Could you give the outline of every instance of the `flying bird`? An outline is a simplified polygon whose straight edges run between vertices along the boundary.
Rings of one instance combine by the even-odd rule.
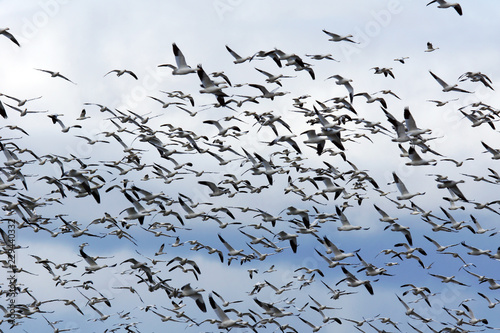
[[[104,76],[108,76],[107,75],[114,72],[119,77],[126,73],[133,77],[134,79],[138,80],[138,78],[136,74],[129,70],[124,69],[124,70],[115,69],[106,73]]]
[[[59,77],[76,85],[76,83],[72,81],[58,72],[43,69],[39,69],[35,68],[36,70],[41,71],[47,73],[48,73],[52,76],[50,77]]]
[[[233,51],[230,47],[226,45],[227,52],[228,51],[235,59],[233,62],[236,64],[244,63],[246,61],[251,61],[253,58],[253,56],[242,57],[237,53]]]
[[[458,86],[457,84],[451,85],[448,84],[436,75],[431,71],[429,71],[429,72],[436,81],[441,85],[443,89],[441,90],[444,92],[454,91],[466,93],[472,93],[472,92],[456,87]]]
[[[432,0],[425,6],[428,6],[433,3],[437,2],[438,4],[437,8],[448,8],[453,7],[460,16],[463,14],[462,9],[459,3],[449,2],[448,2],[444,0]]]
[[[324,29],[322,31],[330,37],[329,41],[339,42],[341,41],[345,41],[357,44],[359,44],[359,42],[356,42],[349,38],[353,37],[353,36],[349,34],[344,36],[334,33],[328,31]]]
[[[434,47],[432,43],[431,42],[427,42],[426,44],[426,48],[425,52],[432,52],[440,48],[438,47]]]
[[[184,75],[197,72],[197,68],[192,68],[188,65],[187,64],[184,55],[175,43],[172,44],[173,51],[175,58],[176,63],[177,67],[171,64],[162,64],[157,66],[160,67],[168,67],[172,69],[172,74],[175,75]]]
[[[344,85],[347,90],[349,94],[350,101],[352,104],[354,94],[354,90],[350,82],[352,82],[352,79],[348,79],[343,77],[340,75],[336,74],[329,77],[327,79],[333,78],[337,80],[334,82],[338,85]]]

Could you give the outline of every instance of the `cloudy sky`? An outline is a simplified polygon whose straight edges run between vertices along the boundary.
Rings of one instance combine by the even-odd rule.
[[[215,324],[162,323],[160,317],[140,308],[155,304],[157,313],[174,316],[171,301],[164,292],[150,292],[124,260],[131,258],[147,262],[161,279],[171,279],[169,285],[178,289],[187,283],[205,290],[202,294],[209,311],[202,313],[191,298],[183,298],[186,314],[196,322],[218,317],[207,302],[211,290],[230,300],[244,301],[229,306],[244,312],[250,309],[266,318],[254,297],[294,313],[277,321],[307,333],[309,329],[298,316],[320,326],[322,317],[310,307],[313,298],[337,310],[325,310],[325,314],[342,318],[343,324],[328,323],[321,332],[354,332],[352,321],[390,316],[402,331],[412,331],[408,323],[426,332],[423,322],[407,316],[397,294],[438,330],[456,322],[443,308],[464,310],[464,299],[477,318],[488,318],[490,327],[500,327],[495,311],[477,292],[487,295],[492,301],[500,295],[466,271],[498,279],[498,259],[468,255],[469,250],[460,244],[449,249],[460,254],[468,266],[464,269],[460,259],[441,254],[423,236],[431,237],[443,245],[465,243],[497,253],[499,235],[474,234],[468,229],[436,232],[410,209],[400,209],[366,182],[358,189],[349,172],[340,185],[364,198],[359,206],[356,197],[313,196],[314,202],[284,191],[288,186],[288,177],[309,196],[325,188],[323,183],[300,182],[299,177],[312,176],[328,163],[347,173],[353,168],[339,156],[325,152],[320,156],[306,144],[304,131],[321,128],[305,110],[321,109],[316,100],[332,106],[331,98],[347,96],[347,90],[328,77],[336,74],[350,79],[355,93],[365,92],[385,99],[388,112],[402,122],[404,108],[408,106],[419,128],[431,128],[427,144],[440,155],[418,151],[424,159],[437,159],[436,166],[407,166],[396,143],[390,140],[396,136],[379,103],[367,103],[365,98],[357,95],[352,102],[357,114],[342,108],[335,113],[379,123],[391,133],[372,133],[355,120],[342,124],[346,159],[368,173],[393,201],[399,195],[391,173],[396,172],[411,192],[427,192],[412,201],[443,220],[447,219],[441,207],[456,219],[472,226],[471,213],[485,228],[497,228],[498,214],[473,204],[498,201],[496,183],[472,180],[472,174],[494,181],[488,168],[500,172],[497,162],[485,150],[480,141],[498,149],[498,132],[486,124],[475,127],[458,109],[471,113],[478,101],[492,107],[481,110],[495,122],[499,99],[496,82],[500,81],[498,5],[497,1],[461,1],[462,17],[453,8],[441,9],[424,1],[263,1],[233,0],[197,1],[1,1],[1,28],[9,28],[21,47],[0,35],[1,58],[0,73],[0,98],[9,116],[2,124],[19,126],[30,135],[3,126],[0,130],[2,143],[13,153],[15,146],[31,149],[40,159],[18,151],[18,158],[32,161],[22,166],[29,190],[17,179],[11,180],[17,189],[5,191],[4,201],[13,202],[24,194],[47,203],[35,212],[49,219],[43,226],[54,233],[63,226],[58,214],[95,234],[104,235],[113,230],[91,222],[108,214],[123,221],[131,204],[116,186],[133,185],[178,201],[180,193],[200,204],[193,209],[215,215],[223,222],[238,222],[222,229],[214,219],[184,219],[186,230],[173,215],[163,217],[155,203],[146,207],[155,209],[143,224],[124,229],[132,235],[135,243],[110,235],[100,238],[62,233],[53,238],[48,231],[19,228],[16,241],[23,248],[16,251],[18,265],[31,273],[18,273],[19,280],[37,300],[74,299],[86,316],[58,301],[39,306],[58,329],[70,328],[77,332],[100,332],[134,323],[134,331],[147,332],[168,329],[190,332],[217,331]],[[315,250],[325,255],[326,248],[312,235],[299,234],[297,254],[287,248],[261,261],[227,263],[227,251],[216,234],[247,254],[254,252],[245,244],[251,240],[238,231],[238,227],[264,222],[256,211],[244,212],[232,207],[252,207],[282,218],[270,231],[298,233],[293,215],[286,215],[289,206],[308,210],[312,222],[316,211],[333,214],[346,201],[350,206],[344,211],[351,223],[368,229],[347,232],[337,231],[340,222],[333,218],[317,225],[316,236],[327,237],[345,252],[357,251],[364,260],[384,269],[393,276],[366,277],[357,257],[345,259],[346,267],[359,278],[371,280],[374,296],[362,287],[347,287],[341,267],[329,268]],[[88,102],[152,118],[143,123],[156,132],[178,163],[192,163],[179,169],[178,179],[167,184],[155,176],[154,162],[172,171],[176,165],[158,155],[158,150],[139,136],[138,125],[112,120],[133,133],[117,132],[127,145],[141,150],[141,162],[146,167],[120,175],[118,169],[106,165],[124,158],[123,146],[103,133],[118,130],[109,120],[113,115]],[[196,74],[172,75],[172,70],[159,64],[176,64],[171,44],[176,43],[193,69],[200,63],[207,74],[223,71],[233,85],[224,89],[228,99],[240,100],[261,93],[247,84],[257,84],[288,93],[283,96],[217,108],[214,95],[200,93],[200,80]],[[69,191],[64,199],[41,176],[64,178],[57,163],[41,162],[48,153],[64,157],[77,156],[89,164],[87,173],[101,176],[100,205],[90,196],[79,198]],[[382,249],[404,250],[393,245],[406,241],[402,233],[385,230],[373,203],[411,229],[414,246],[422,247],[428,255],[421,256],[425,269],[415,260],[379,254]],[[276,49],[299,56],[315,73],[314,81],[306,70],[295,71],[293,66],[279,66],[267,56],[235,65],[226,45],[243,57]],[[296,154],[288,144],[268,146],[277,134],[244,111],[277,115],[290,127],[303,154]],[[263,188],[262,192],[210,197],[208,188],[197,181],[222,182],[229,173]],[[196,142],[231,162],[222,166],[211,156],[182,146],[186,139],[166,134],[168,124],[204,137]],[[465,181],[458,185],[470,202],[458,201],[465,209],[453,210],[444,197],[451,196],[429,174]],[[283,172],[274,174],[272,187],[264,175],[254,174],[242,148],[282,167]],[[54,272],[72,281],[61,287],[30,254],[57,262],[77,262],[77,268]],[[85,263],[79,253],[79,245],[86,242],[88,255],[110,257],[99,261],[114,266],[83,277]],[[52,331],[39,312],[20,321],[14,332]],[[178,255],[195,261],[202,272],[196,280],[191,272],[186,273],[165,264]],[[238,117],[222,124],[249,132],[238,137],[217,135],[216,127],[202,121]],[[97,290],[110,299],[112,306],[96,305],[110,319],[100,322],[84,297],[99,296]],[[182,242],[195,240],[224,252],[224,263],[205,249],[192,252],[193,243],[172,248],[176,235]],[[405,283],[429,287],[431,307],[410,293],[403,296]],[[465,72],[481,72],[491,78],[493,90],[478,82],[457,80]],[[145,229],[156,221],[177,225],[176,232],[163,230],[168,236],[156,237]],[[249,295],[256,283],[267,281],[279,287],[291,282],[290,290],[277,295],[268,285],[255,295]],[[445,92],[429,72],[472,93]],[[316,274],[312,283],[301,287],[300,275],[310,278],[313,274],[295,270],[301,267],[320,268],[325,277]],[[285,248],[288,244],[269,233],[246,226],[242,230],[257,237],[265,236]],[[266,77],[254,68],[290,77],[281,79],[282,87],[265,81]],[[281,156],[285,148],[305,166],[301,173]],[[47,117],[56,113],[65,125],[81,125],[64,133]],[[334,288],[356,293],[333,300],[322,282]],[[331,42],[323,30],[350,36],[354,42]],[[443,282],[429,274],[452,275],[470,287]],[[182,108],[198,113],[194,116],[174,105],[164,108],[148,95],[170,102],[183,102]],[[193,96],[196,105],[163,93],[177,90]],[[216,151],[216,139],[233,148],[236,153]],[[126,75],[105,74],[112,70],[130,69],[139,79]],[[373,73],[375,67],[390,68],[395,78]],[[71,287],[92,279],[95,291]],[[58,71],[76,84],[37,70]],[[210,212],[213,207],[230,207],[234,220],[221,211]],[[24,99],[42,97],[19,106],[8,96]],[[65,171],[81,167],[74,160],[63,162]],[[24,293],[17,297],[19,304],[31,304],[32,298]],[[29,113],[23,117],[8,105],[42,113]],[[110,142],[90,145],[78,135]],[[283,124],[275,123],[279,135],[291,134]],[[296,106],[293,99],[305,95],[303,109]],[[377,318],[370,324],[394,332]],[[166,208],[185,215],[178,202]],[[256,330],[270,332],[278,328],[272,323]],[[335,60],[309,58],[313,55],[330,54]],[[20,219],[16,212],[4,209],[6,217]],[[123,286],[133,286],[144,302],[127,290]],[[5,183],[11,170],[5,167],[0,177]],[[84,107],[90,119],[76,120]],[[451,101],[440,108],[428,100]],[[166,255],[153,256],[164,243]],[[446,158],[465,161],[460,168]],[[365,323],[361,328],[369,333],[376,330]],[[339,151],[329,140],[324,148]],[[429,41],[437,50],[425,53]],[[154,265],[146,257],[165,260]],[[274,250],[256,245],[263,254]],[[247,270],[258,269],[251,280]],[[126,169],[136,166],[129,162],[120,166]],[[197,178],[192,170],[207,172]],[[276,272],[263,273],[273,264]],[[380,90],[390,90],[396,95],[382,94]],[[0,226],[7,231],[7,219]],[[3,289],[8,286],[2,273]],[[500,212],[495,202],[490,207]],[[394,60],[405,57],[404,64]],[[9,329],[5,321],[0,328]]]

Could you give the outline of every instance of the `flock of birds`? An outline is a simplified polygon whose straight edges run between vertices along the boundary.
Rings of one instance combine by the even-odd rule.
[[[197,76],[202,89],[163,91],[147,97],[154,102],[148,114],[87,101],[78,117],[31,109],[32,103],[43,102],[43,97],[12,96],[7,92],[0,93],[0,114],[3,118],[0,141],[3,157],[0,181],[0,200],[3,212],[0,226],[3,270],[16,273],[16,294],[13,309],[3,302],[0,329],[22,328],[35,318],[55,332],[102,329],[106,332],[142,332],[144,326],[170,329],[304,332],[326,330],[353,332],[469,332],[500,330],[487,320],[496,316],[500,285],[496,276],[484,275],[482,268],[498,265],[500,249],[482,249],[484,239],[499,239],[495,221],[500,213],[500,200],[481,202],[471,198],[476,195],[463,190],[464,182],[482,185],[494,194],[500,181],[495,160],[481,175],[459,171],[460,179],[432,171],[437,165],[465,171],[478,156],[456,160],[433,147],[432,128],[420,128],[417,124],[423,113],[390,108],[392,101],[401,100],[398,91],[384,90],[374,93],[359,91],[361,84],[336,73],[325,78],[326,83],[344,88],[346,94],[321,101],[309,95],[291,96],[287,115],[262,107],[286,100],[292,94],[282,90],[297,76],[285,75],[288,65],[308,80],[319,80],[310,61],[332,64],[339,62],[330,54],[306,54],[302,56],[277,49],[241,56],[226,45],[235,66],[249,66],[259,60],[275,70],[255,69],[265,82],[239,83],[222,71],[208,73],[201,65],[191,66],[176,43],[171,44],[175,63],[159,64],[178,76]],[[431,205],[440,209],[434,212],[420,207],[433,189],[417,193],[400,170],[390,170],[390,182],[366,168],[371,161],[354,162],[359,147],[379,143],[398,148],[405,169],[424,168],[439,190]],[[39,152],[30,132],[15,123],[24,116],[51,131],[52,125],[60,126],[62,141],[92,147],[93,154],[81,156]],[[428,100],[438,109],[479,87],[494,92],[493,80],[481,72],[465,72],[452,85],[430,70],[427,74],[437,82],[436,90],[455,95],[450,101]],[[36,235],[54,241],[76,239],[82,244],[74,249],[73,261],[45,257],[23,239]],[[482,131],[494,131],[500,110],[483,102],[461,105],[456,111]],[[235,267],[244,268],[246,281],[217,281],[221,284],[238,285],[241,290],[216,289],[204,277],[215,271],[221,280]],[[439,291],[423,282],[438,281],[474,298],[454,298],[444,305]],[[348,302],[360,296],[376,305],[380,313],[369,319]],[[64,326],[64,321],[56,320],[63,307],[71,307],[68,315],[88,319],[85,327]],[[135,250],[135,256],[117,260],[108,248],[117,242]],[[127,276],[129,283],[102,290],[97,281],[115,275]],[[16,225],[16,266],[11,266],[7,225]],[[140,76],[128,69],[112,69],[103,76],[116,75],[116,80],[139,80]],[[355,37],[322,30],[333,43],[356,43]],[[500,159],[500,148],[480,140],[477,145],[494,160]],[[392,67],[375,67],[369,70],[387,80],[398,80]],[[87,135],[91,122],[99,121],[107,129],[91,137]],[[60,72],[36,68],[54,78],[78,85]],[[54,287],[54,298],[40,299],[42,285]],[[452,7],[462,16],[461,5],[435,0],[441,9]],[[197,103],[203,93],[213,97],[213,104],[201,106]],[[192,123],[176,122],[176,112],[189,117]],[[8,283],[1,285],[2,301],[9,298]],[[0,29],[0,33],[20,46],[8,29]],[[399,313],[378,306],[396,302]],[[394,58],[401,68],[413,57]],[[20,254],[41,271],[31,272]],[[377,296],[390,286],[397,294]],[[134,304],[119,301],[130,292]],[[385,240],[379,244],[369,244],[370,236]],[[100,150],[116,159],[98,159]],[[299,115],[293,123],[286,120],[288,114]],[[284,279],[283,265],[293,272]],[[438,50],[429,42],[425,53]],[[394,240],[390,249],[379,248]],[[157,251],[146,252],[158,242]],[[377,111],[384,121],[374,120]]]

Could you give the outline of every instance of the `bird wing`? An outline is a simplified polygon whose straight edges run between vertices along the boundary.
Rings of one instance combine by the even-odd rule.
[[[405,186],[396,174],[393,171],[393,177],[395,182],[397,186],[399,191],[403,194],[408,192],[406,187]]]
[[[18,41],[16,39],[11,33],[7,31],[3,31],[2,34],[8,38],[13,42],[20,47],[20,45]]]
[[[239,55],[226,45],[226,48],[233,57],[238,60],[241,59],[242,59],[240,55]]]
[[[188,67],[188,65],[186,63],[185,57],[184,56],[180,49],[179,49],[175,43],[172,44],[173,48],[173,52],[175,57],[176,63],[178,68],[184,67]]]
[[[436,75],[430,71],[429,72],[440,85],[444,88],[448,86],[448,84]],[[432,44],[431,45],[432,47]]]
[[[229,319],[229,318],[226,314],[215,301],[212,296],[213,295],[209,295],[209,302],[212,308],[215,312],[219,318],[222,322],[230,320]]]

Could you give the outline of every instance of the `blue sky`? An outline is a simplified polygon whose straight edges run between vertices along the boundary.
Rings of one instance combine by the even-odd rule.
[[[490,106],[494,123],[499,102],[498,93],[477,82],[457,80],[467,71],[486,73],[495,89],[499,78],[497,2],[460,1],[464,13],[460,17],[453,8],[441,9],[420,1],[313,1],[306,4],[296,1],[106,1],[2,1],[2,27],[8,27],[21,46],[1,37],[0,93],[22,99],[37,98],[18,108],[48,112],[20,116],[12,99],[0,96],[8,114],[2,125],[18,125],[30,135],[1,127],[2,143],[14,153],[14,144],[41,155],[77,156],[89,164],[87,173],[103,177],[100,205],[90,197],[76,198],[72,191],[63,200],[40,176],[62,177],[58,166],[18,151],[19,158],[32,161],[21,167],[29,185],[26,191],[18,179],[12,180],[18,190],[8,190],[2,199],[13,202],[23,194],[36,198],[60,198],[36,209],[36,213],[50,219],[43,226],[55,232],[63,225],[57,213],[99,235],[114,229],[89,223],[107,213],[122,221],[130,204],[118,188],[108,191],[111,186],[127,183],[177,201],[180,192],[200,204],[192,210],[215,214],[224,222],[239,222],[221,229],[215,219],[184,219],[185,227],[172,215],[164,216],[155,212],[145,218],[144,228],[156,222],[173,223],[178,229],[158,237],[136,225],[124,230],[134,236],[137,245],[115,236],[74,238],[64,232],[52,238],[48,232],[24,228],[18,230],[16,242],[23,247],[16,252],[18,265],[37,276],[19,272],[18,279],[39,300],[74,299],[86,316],[57,301],[41,305],[49,321],[63,320],[55,326],[79,332],[99,332],[133,322],[140,333],[168,329],[190,332],[218,331],[216,325],[189,326],[185,323],[163,323],[156,314],[139,309],[150,304],[161,314],[173,316],[171,301],[164,292],[149,292],[124,260],[131,258],[148,262],[158,278],[167,279],[175,289],[187,283],[205,290],[202,294],[209,311],[202,313],[191,298],[183,298],[185,313],[197,322],[218,317],[208,304],[208,296],[213,290],[228,300],[243,300],[229,307],[263,313],[252,297],[284,307],[294,315],[277,320],[305,332],[310,330],[297,316],[319,325],[322,317],[311,308],[311,297],[337,310],[324,310],[327,315],[342,318],[343,324],[329,323],[320,332],[354,332],[351,320],[390,317],[403,332],[412,332],[409,324],[426,331],[422,323],[407,316],[396,295],[402,298],[438,330],[455,322],[442,308],[462,309],[464,299],[477,318],[487,318],[491,327],[500,327],[500,323],[478,291],[495,300],[500,294],[465,271],[460,260],[438,252],[425,235],[444,245],[461,242],[497,253],[498,233],[472,234],[467,228],[456,232],[433,232],[420,216],[405,208],[400,209],[366,182],[358,189],[348,173],[337,183],[364,198],[360,205],[353,199],[313,196],[316,201],[303,201],[300,195],[284,192],[289,178],[309,196],[325,187],[320,180],[317,188],[298,177],[313,176],[327,162],[347,173],[352,167],[338,155],[320,154],[304,143],[306,130],[321,128],[295,106],[293,99],[306,94],[304,108],[312,110],[333,97],[347,96],[347,90],[327,77],[337,74],[351,79],[355,93],[365,92],[386,99],[387,111],[403,122],[403,109],[408,106],[419,128],[430,128],[428,145],[443,156],[419,151],[423,159],[437,159],[436,166],[407,166],[395,141],[393,128],[378,103],[366,103],[363,96],[353,97],[357,114],[341,109],[335,113],[379,123],[392,133],[371,133],[353,120],[342,125],[346,158],[374,178],[380,188],[396,201],[397,187],[392,183],[394,171],[412,192],[427,192],[412,202],[445,220],[441,207],[458,220],[472,226],[471,214],[486,228],[497,228],[497,214],[472,204],[498,201],[496,184],[472,180],[471,174],[491,179],[491,170],[500,170],[480,141],[498,149],[498,132],[485,124],[476,127],[458,111],[471,112],[478,101]],[[325,253],[325,247],[311,234],[299,234],[297,254],[287,248],[261,261],[227,263],[227,252],[217,235],[248,255],[253,252],[245,243],[251,241],[238,228],[257,237],[266,236],[282,248],[289,245],[271,234],[245,225],[263,223],[274,233],[281,231],[296,233],[293,217],[286,214],[288,206],[307,209],[312,222],[316,211],[333,214],[346,201],[350,206],[344,212],[351,223],[369,230],[337,231],[340,222],[334,218],[317,225],[317,237],[327,237],[344,252],[356,251],[365,261],[386,269],[391,276],[366,277],[356,256],[346,259],[347,269],[359,278],[372,280],[373,297],[362,287],[347,287],[341,267],[329,268],[315,250]],[[102,132],[116,131],[108,113],[86,103],[97,103],[110,108],[152,117],[146,124],[168,148],[180,151],[171,156],[179,163],[193,163],[178,170],[179,179],[167,184],[153,174],[155,162],[174,172],[173,162],[160,158],[156,149],[139,138],[136,124],[116,122],[134,133],[116,132],[127,145],[141,150],[141,168],[120,176],[117,169],[104,165],[123,158],[122,146]],[[200,63],[208,74],[223,70],[233,85],[223,91],[236,101],[260,93],[251,83],[286,92],[284,96],[225,107],[214,107],[215,96],[201,93],[197,74],[177,75],[159,64],[175,63],[172,42],[179,47],[191,68]],[[91,279],[96,290],[109,297],[113,307],[97,305],[102,312],[112,316],[105,321],[93,321],[95,313],[76,289],[57,285],[50,274],[30,254],[58,262],[80,262],[62,278],[80,280]],[[289,144],[267,146],[276,136],[270,127],[261,125],[243,111],[274,114],[289,125],[303,154],[289,154],[304,166],[301,173],[280,154]],[[385,249],[404,250],[393,245],[406,241],[402,233],[385,230],[374,204],[410,228],[414,245],[425,249],[427,256],[421,256],[425,270],[413,259],[401,259],[378,253]],[[306,71],[294,71],[292,66],[278,67],[269,57],[235,65],[226,45],[243,57],[276,48],[299,56],[316,73],[314,81]],[[222,182],[226,173],[249,181],[253,187],[268,186],[260,192],[213,197],[198,181]],[[473,273],[497,279],[499,261],[483,255],[473,257],[462,244],[448,249],[459,253]],[[199,145],[233,162],[221,166],[214,157],[181,146],[188,141],[168,132],[167,124],[207,137],[198,139]],[[429,173],[465,181],[458,186],[470,202],[457,202],[465,210],[449,210],[448,194]],[[253,175],[242,148],[282,167],[284,173],[274,174],[272,187],[264,175]],[[86,254],[110,257],[101,261],[114,266],[83,277],[85,263],[79,255],[79,245],[87,241]],[[166,264],[176,256],[192,258],[201,269],[199,280]],[[13,327],[12,332],[53,331],[39,313]],[[238,137],[221,137],[206,120],[216,120],[249,132]],[[195,240],[223,251],[224,263],[205,249],[192,251],[193,244],[171,247],[177,236],[184,242]],[[429,287],[431,307],[410,294],[402,296],[407,283]],[[255,283],[268,281],[279,288],[292,281],[291,289],[277,296],[268,285],[255,295],[248,295]],[[282,218],[273,228],[253,212],[244,212],[235,207],[252,207]],[[429,72],[472,93],[445,92]],[[299,267],[320,268],[325,277],[316,274],[312,283],[301,288],[300,276],[311,277]],[[254,68],[291,77],[281,79],[282,87],[270,83]],[[67,125],[81,124],[64,134],[46,115],[55,113]],[[193,95],[195,106],[162,93],[176,90]],[[356,43],[329,41],[323,30],[351,36]],[[333,301],[322,281],[333,288],[355,293]],[[442,282],[428,273],[454,276],[469,288]],[[197,114],[193,117],[174,105],[164,108],[150,96],[177,103]],[[220,140],[241,155],[217,151],[213,140]],[[76,84],[42,73],[34,68],[61,72]],[[374,66],[391,68],[395,79],[374,73]],[[133,70],[139,80],[127,75],[104,74],[115,69]],[[211,212],[213,207],[228,207],[235,216],[234,221],[222,212]],[[309,54],[329,54],[338,61],[310,59]],[[110,141],[92,145],[76,135]],[[64,162],[65,171],[81,167],[75,160]],[[395,329],[376,319],[370,324],[390,331]],[[165,208],[186,214],[176,201]],[[273,323],[256,330],[270,333],[278,327]],[[118,287],[134,286],[145,303],[138,296]],[[18,296],[18,303],[29,303],[33,300],[26,294]],[[282,124],[275,123],[280,135],[290,134]],[[84,107],[90,119],[75,120]],[[461,168],[443,158],[465,160]],[[441,108],[428,100],[451,101]],[[439,49],[425,53],[427,41]],[[164,243],[166,255],[153,255]],[[88,297],[98,296],[97,291],[81,291]],[[401,99],[378,92],[389,89]],[[146,257],[164,260],[154,266]],[[365,323],[361,328],[367,332],[376,331]],[[274,251],[256,244],[261,253]],[[189,170],[206,171],[200,178]],[[259,270],[251,280],[248,269]],[[330,141],[325,148],[338,150]],[[277,271],[264,273],[272,264]],[[403,64],[393,59],[408,57]],[[117,315],[130,312],[130,319]],[[229,115],[239,118],[223,122]],[[154,203],[146,208],[161,209]],[[247,327],[232,331],[250,331]],[[497,203],[490,206],[499,212]],[[6,219],[0,226],[7,229]],[[7,174],[0,175],[6,183]]]

